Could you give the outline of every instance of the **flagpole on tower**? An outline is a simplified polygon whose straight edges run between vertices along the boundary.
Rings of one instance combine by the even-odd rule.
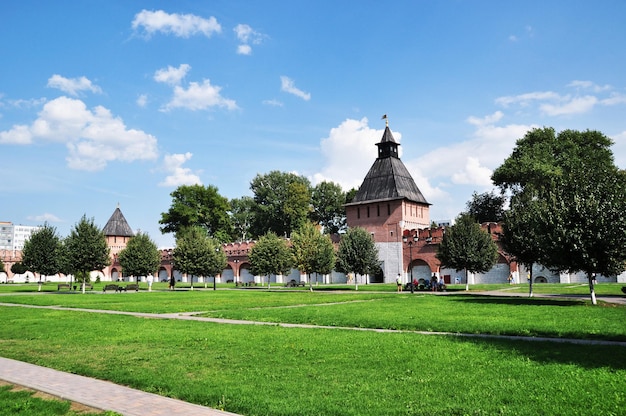
[[[384,119],[386,123],[386,127],[388,127],[388,117],[385,113],[382,117],[382,119]]]

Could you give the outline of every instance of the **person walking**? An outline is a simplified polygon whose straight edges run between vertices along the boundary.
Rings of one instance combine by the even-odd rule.
[[[396,280],[397,288],[397,292],[402,292],[402,283],[401,276],[402,275],[398,274]]]

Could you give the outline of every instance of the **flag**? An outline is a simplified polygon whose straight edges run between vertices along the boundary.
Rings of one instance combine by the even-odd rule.
[[[388,118],[386,114],[384,114],[381,119],[387,119]]]

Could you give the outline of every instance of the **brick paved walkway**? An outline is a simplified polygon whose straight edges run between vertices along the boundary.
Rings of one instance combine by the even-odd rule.
[[[59,371],[10,359],[0,357],[0,379],[15,384],[53,395],[63,399],[80,403],[98,409],[114,411],[125,416],[174,416],[178,415],[191,416],[223,416],[236,414],[205,407],[114,384],[109,382]]]

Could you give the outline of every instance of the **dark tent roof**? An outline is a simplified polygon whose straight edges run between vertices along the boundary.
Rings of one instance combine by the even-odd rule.
[[[400,145],[395,140],[391,131],[387,125],[386,127],[381,140],[377,145],[379,145],[385,143],[392,143]]]
[[[381,142],[377,143],[381,157],[377,158],[365,178],[354,198],[348,205],[359,204],[369,202],[386,200],[405,199],[414,202],[430,205],[425,199],[412,177],[403,163],[397,156],[397,146],[399,145],[394,139],[390,129],[386,126]]]
[[[104,227],[103,232],[106,236],[115,236],[132,237],[134,234],[132,230],[121,211],[118,206]]]

